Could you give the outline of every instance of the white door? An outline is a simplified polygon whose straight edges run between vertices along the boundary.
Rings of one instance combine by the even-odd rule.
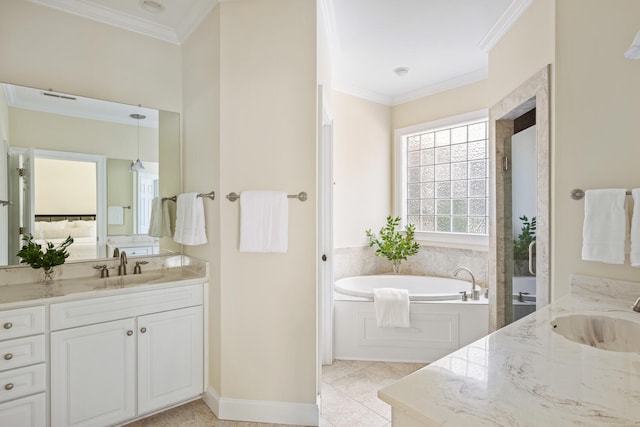
[[[143,414],[199,395],[204,391],[203,378],[203,310],[201,306],[181,309],[138,317],[138,413]]]
[[[319,104],[319,121],[322,125],[318,131],[318,138],[320,146],[320,176],[319,221],[318,241],[320,258],[318,266],[318,283],[319,341],[318,346],[320,363],[326,365],[332,364],[333,360],[333,241],[332,237],[333,231],[333,171],[332,167],[333,151],[333,123],[324,104],[323,87],[319,86],[318,94]]]
[[[71,329],[51,333],[51,427],[105,426],[111,425],[135,416],[135,355],[136,339],[134,319],[131,318]]]
[[[157,188],[158,176],[139,172],[137,178],[137,192],[136,215],[137,220],[136,227],[133,234],[148,234],[150,222],[152,201],[157,194]]]
[[[9,205],[10,207],[8,176],[9,147],[5,140],[1,140],[0,143],[0,241],[4,243],[0,243],[0,265],[8,265],[9,249],[8,240],[9,232],[8,223]]]

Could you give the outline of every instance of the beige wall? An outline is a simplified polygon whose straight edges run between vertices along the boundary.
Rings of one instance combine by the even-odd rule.
[[[107,173],[107,206],[132,206],[134,197],[133,184],[133,173],[129,172],[131,161],[122,159],[107,159],[106,163]],[[123,224],[107,224],[107,235],[129,235],[133,234],[133,209],[123,209]]]
[[[553,64],[555,60],[555,12],[556,0],[535,0],[489,53],[489,70],[487,107],[491,107],[533,75],[548,64]],[[554,68],[552,66],[552,77]]]
[[[0,9],[0,81],[97,98],[177,112],[181,112],[181,54],[179,46],[93,21],[21,0],[1,0]]]
[[[221,392],[224,397],[315,404],[316,397],[316,123],[316,5],[314,0],[241,0],[220,4],[221,37],[220,52],[220,189],[222,194],[247,190],[281,190],[291,193],[306,191],[310,199],[304,203],[292,198],[289,202],[289,241],[287,254],[254,254],[238,252],[239,204],[221,200],[220,262],[221,280],[222,367]]]
[[[137,126],[110,122],[73,117],[9,107],[9,124],[11,132],[10,147],[33,147],[38,149],[101,155],[110,158],[135,160],[138,156],[138,139]],[[140,127],[140,157],[143,162],[158,162],[158,129],[144,127]]]
[[[387,106],[369,101],[340,92],[333,91],[333,111],[335,112],[333,149],[334,153],[333,171],[334,179],[333,195],[334,199],[334,248],[367,245],[365,230],[371,229],[377,232],[385,223],[385,218],[392,213],[391,200],[391,146],[389,142],[391,109]]]
[[[195,246],[184,246],[185,253],[210,262],[209,291],[209,383],[218,393],[222,393],[221,386],[222,371],[221,364],[222,355],[221,340],[221,302],[220,227],[220,207],[226,200],[220,186],[220,7],[216,7],[183,44],[183,97],[184,113],[183,134],[184,148],[183,152],[184,182],[184,191],[204,191],[209,187],[216,190],[216,200],[212,202],[204,201],[205,219],[209,243],[205,245]]]
[[[568,193],[575,188],[589,189],[602,188],[629,188],[640,187],[638,168],[640,149],[637,123],[640,112],[640,61],[627,60],[623,56],[640,27],[640,3],[636,0],[617,0],[613,2],[598,0],[557,0],[556,76],[555,131],[553,181],[554,192],[552,225],[553,239],[552,256],[553,292],[556,297],[568,292],[570,274],[575,273],[638,281],[640,270],[631,268],[628,262],[623,266],[581,261],[582,230],[584,202],[571,200]]]
[[[92,162],[84,162],[50,159],[35,159],[35,214],[96,214],[96,164]]]

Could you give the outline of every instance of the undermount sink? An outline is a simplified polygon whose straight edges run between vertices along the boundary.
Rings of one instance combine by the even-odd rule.
[[[153,283],[166,276],[160,272],[154,273],[146,273],[133,275],[121,276],[116,276],[107,278],[99,279],[99,284],[95,287],[100,288],[109,288],[114,287],[118,288],[147,283]]]
[[[611,351],[624,352],[636,352],[640,353],[640,323],[636,323],[628,320],[604,316],[578,315],[568,315],[570,316],[559,317],[551,321],[553,331],[572,341],[600,349]]]

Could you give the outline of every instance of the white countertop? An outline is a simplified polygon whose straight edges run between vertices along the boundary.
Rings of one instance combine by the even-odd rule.
[[[44,285],[42,279],[42,270],[34,270],[27,266],[12,266],[0,268],[0,309],[86,298],[134,292],[200,283],[208,279],[208,263],[180,255],[157,255],[153,256],[130,258],[128,265],[128,275],[117,276],[116,271],[120,260],[112,258],[82,262],[74,262],[55,267],[58,273],[57,277],[52,284]],[[100,278],[100,271],[92,268],[97,265],[107,265],[111,277]],[[132,274],[136,262],[146,262],[141,268],[142,274]]]
[[[572,291],[570,295],[447,356],[379,391],[378,396],[393,407],[394,412],[399,411],[413,419],[414,425],[443,426],[600,426],[608,425],[625,426],[640,425],[640,353],[607,351],[573,342],[554,332],[550,323],[554,318],[579,313],[621,318],[640,323],[640,314],[632,311],[631,306],[640,294],[640,284],[578,276],[572,280]]]

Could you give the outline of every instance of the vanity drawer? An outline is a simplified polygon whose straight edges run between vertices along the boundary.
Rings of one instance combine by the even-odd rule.
[[[20,337],[37,334],[44,333],[45,329],[45,306],[37,306],[3,311],[0,311],[0,340]]]
[[[137,293],[81,300],[51,305],[50,310],[51,320],[50,327],[52,331],[114,320],[122,319],[147,314],[194,306],[203,305],[203,284],[192,285],[141,292]]]
[[[0,373],[0,402],[3,402],[43,391],[45,391],[46,385],[46,365],[42,363],[36,365],[7,371]]]
[[[0,342],[0,372],[15,368],[45,361],[45,335],[38,335],[29,337]]]

